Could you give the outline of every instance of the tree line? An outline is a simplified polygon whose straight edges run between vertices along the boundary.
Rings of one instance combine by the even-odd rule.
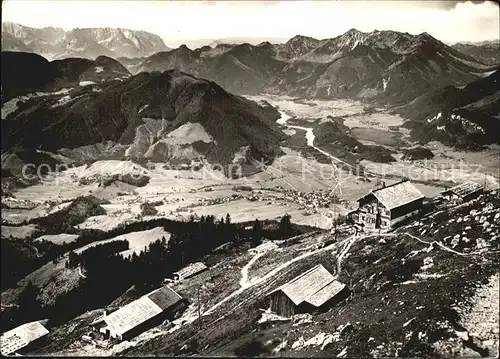
[[[119,240],[93,246],[79,254],[69,250],[65,265],[69,268],[81,267],[85,274],[85,278],[81,277],[77,288],[58,296],[53,305],[42,307],[38,300],[37,288],[29,284],[21,295],[23,301],[19,308],[20,316],[14,322],[20,324],[19,318],[25,321],[36,313],[34,320],[41,316],[49,319],[54,325],[63,323],[88,310],[105,306],[114,300],[132,286],[145,292],[160,286],[165,278],[171,278],[174,272],[193,262],[203,260],[203,257],[221,245],[230,242],[251,242],[254,246],[260,244],[263,238],[284,239],[303,233],[309,229],[293,226],[289,215],[285,215],[278,224],[274,222],[264,228],[263,222],[255,220],[251,226],[232,223],[229,213],[225,218],[216,219],[213,215],[203,216],[196,222],[193,217],[189,222],[178,222],[166,220],[164,228],[172,234],[169,240],[163,237],[152,242],[141,251],[125,257],[120,253],[130,248],[127,239]],[[158,220],[152,220],[146,226],[143,222],[126,226],[130,232],[158,224]],[[114,234],[120,231],[114,230]]]

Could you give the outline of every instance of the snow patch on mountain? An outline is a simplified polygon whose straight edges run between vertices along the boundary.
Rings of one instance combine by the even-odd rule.
[[[451,114],[450,119],[454,122],[460,122],[460,123],[462,127],[463,128],[469,132],[481,132],[484,136],[485,132],[484,129],[479,125],[475,123],[456,114]]]
[[[442,117],[442,113],[440,111],[437,115],[431,118],[427,119],[427,122],[430,123],[434,121],[434,120],[438,120]]]

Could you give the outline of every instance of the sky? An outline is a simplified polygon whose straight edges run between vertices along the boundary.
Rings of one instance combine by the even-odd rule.
[[[263,39],[287,39],[299,34],[319,38],[329,38],[337,36],[352,28],[367,32],[375,30],[392,30],[416,34],[427,32],[442,41],[449,43],[498,39],[500,28],[499,20],[500,16],[499,6],[492,1],[383,1],[330,0],[266,1],[181,1],[177,0],[153,1],[109,1],[89,0],[83,1],[7,0],[2,2],[2,21],[8,21],[34,27],[55,26],[67,30],[78,27],[118,27],[151,32],[161,36],[168,46],[176,46],[194,39],[254,38]]]

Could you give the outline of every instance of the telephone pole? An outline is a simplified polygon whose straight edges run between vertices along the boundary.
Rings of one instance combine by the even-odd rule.
[[[201,308],[200,293],[200,289],[203,287],[198,287],[197,289],[197,293],[198,311],[198,321],[199,329],[201,330],[202,325],[201,312]]]

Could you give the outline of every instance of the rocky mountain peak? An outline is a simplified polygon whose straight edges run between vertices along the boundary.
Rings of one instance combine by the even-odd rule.
[[[68,31],[58,28],[49,27],[37,29],[13,23],[5,22],[2,25],[2,47],[4,51],[16,51],[20,48],[19,41],[24,45],[23,49],[40,54],[50,59],[56,59],[73,57],[94,58],[100,55],[104,55],[116,57],[144,57],[160,51],[170,50],[158,35],[146,32],[120,28],[76,28]]]

